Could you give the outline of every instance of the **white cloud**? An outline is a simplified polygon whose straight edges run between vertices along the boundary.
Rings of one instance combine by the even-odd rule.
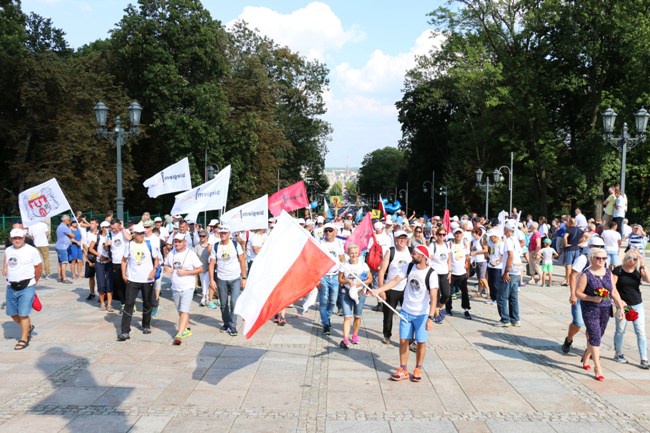
[[[349,29],[344,29],[341,21],[326,3],[318,2],[312,2],[305,7],[294,11],[288,14],[283,14],[265,7],[246,6],[236,20],[229,22],[226,26],[231,26],[235,21],[242,20],[246,21],[250,27],[259,29],[261,33],[269,37],[281,45],[285,45],[307,57],[322,61],[326,60],[328,51],[338,50],[347,43],[361,40],[366,36],[355,25]]]
[[[360,68],[353,68],[347,63],[343,63],[336,66],[333,72],[334,78],[344,89],[366,93],[378,92],[388,88],[400,88],[404,78],[405,72],[415,66],[416,56],[426,54],[433,48],[438,48],[442,42],[442,36],[438,35],[432,39],[433,32],[427,29],[416,40],[414,46],[407,52],[392,56],[385,53],[378,49],[373,52],[365,65]]]

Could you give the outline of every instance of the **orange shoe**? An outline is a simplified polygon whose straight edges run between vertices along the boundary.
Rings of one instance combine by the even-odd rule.
[[[413,382],[420,382],[422,378],[422,373],[421,368],[416,367],[413,371],[413,374],[410,379]]]
[[[390,376],[390,379],[394,381],[399,381],[404,380],[409,378],[409,373],[407,370],[403,369],[400,367],[395,373]]]

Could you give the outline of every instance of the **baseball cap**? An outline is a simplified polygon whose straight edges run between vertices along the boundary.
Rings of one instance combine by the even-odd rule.
[[[330,229],[338,230],[338,227],[332,223],[328,223],[323,226],[324,229],[332,228]]]
[[[160,217],[155,217],[154,220],[154,222],[162,222],[162,218]]]
[[[195,224],[195,221],[191,219],[186,219],[185,221],[188,225],[192,225]]]
[[[131,228],[131,232],[136,233],[144,233],[145,231],[145,229],[143,225],[141,224],[136,224]]]
[[[403,230],[396,230],[394,234],[394,238],[397,238],[401,236],[408,236],[408,234]]]
[[[213,219],[209,222],[208,226],[217,226],[219,224],[219,220],[217,219]]]
[[[11,238],[18,237],[23,237],[25,236],[25,232],[23,229],[15,228],[17,229],[12,229],[10,232],[10,236]]]
[[[103,221],[102,223],[101,221],[100,227],[110,227],[110,223],[107,221]]]
[[[373,226],[375,230],[379,230],[384,228],[384,225],[380,222],[375,222]]]
[[[451,221],[455,221],[457,222],[459,221],[459,217],[457,216],[453,216],[452,218],[451,216]]]
[[[304,224],[306,223],[304,218],[298,218],[297,223],[298,221],[298,224],[302,225],[306,225]]]
[[[231,231],[228,225],[222,225],[218,230],[219,233],[227,233]]]
[[[605,245],[603,239],[599,236],[591,236],[588,242],[588,246],[589,248],[596,247],[605,247]]]
[[[465,232],[459,227],[457,227],[453,229],[452,233],[455,234],[459,232],[461,233]]]
[[[145,228],[148,227],[153,227],[154,225],[154,221],[148,220],[144,222],[143,225]]]
[[[513,231],[515,231],[517,227],[517,224],[515,220],[507,220],[504,224],[504,228]]]
[[[314,223],[315,222],[311,219],[307,219],[305,222],[305,225],[313,225]]]
[[[453,222],[450,224],[450,228],[453,230],[460,227],[459,223],[457,222]]]
[[[181,233],[177,233],[173,238],[175,240],[179,240],[183,241],[186,240],[185,235]]]
[[[423,245],[417,245],[414,249],[414,251],[418,252],[418,253],[423,255],[428,261],[429,256],[429,252],[427,248]]]
[[[324,217],[320,215],[316,217],[318,218],[316,219],[317,223],[323,223],[324,221]]]

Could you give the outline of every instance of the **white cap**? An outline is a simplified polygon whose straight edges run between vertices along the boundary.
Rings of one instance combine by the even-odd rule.
[[[223,225],[218,229],[218,233],[229,233],[231,231],[228,225]]]
[[[454,221],[455,222],[451,222],[450,227],[452,230],[460,227],[459,223]]]
[[[186,240],[185,235],[181,233],[177,233],[173,238],[175,240],[179,240],[183,241]]]
[[[208,226],[217,226],[219,224],[219,220],[217,219],[213,219],[209,222]]]
[[[517,227],[517,224],[515,220],[509,219],[511,220],[507,220],[504,224],[504,228],[513,231],[515,231]]]
[[[103,221],[102,223],[101,221],[100,227],[110,227],[110,223],[107,221]]]
[[[451,221],[457,221],[455,222],[459,221],[459,217],[457,216],[453,216],[452,218],[451,216]]]
[[[332,223],[328,223],[323,226],[324,229],[330,228],[336,230],[334,231],[338,231],[338,227]]]
[[[594,235],[592,236],[591,236],[588,242],[588,246],[591,248],[592,247],[604,247],[605,245],[603,240],[600,236],[596,236]]]
[[[134,233],[145,233],[145,229],[143,225],[141,224],[136,224],[131,228],[131,232]]]
[[[323,223],[324,221],[324,217],[321,215],[317,216],[317,220],[316,218],[317,223]]]
[[[457,232],[463,233],[463,229],[459,228],[461,227],[457,227],[453,229],[452,233],[454,234],[459,233]]]
[[[154,220],[154,222],[162,222],[162,218],[160,217],[155,217]]]
[[[195,221],[191,219],[186,219],[185,222],[190,225],[195,224]]]
[[[314,225],[314,221],[312,219],[308,219],[305,221],[305,225]]]
[[[388,225],[393,225],[392,219],[390,215],[387,215],[385,219],[385,224]]]
[[[272,217],[268,219],[269,223],[275,223],[277,221],[275,217]]]
[[[397,238],[401,236],[408,236],[408,234],[403,230],[398,230],[394,232],[394,238]]]
[[[375,230],[379,230],[384,228],[384,225],[380,222],[375,222],[373,226]]]
[[[306,225],[304,224],[306,223],[304,218],[298,218],[297,220],[298,224],[302,225]]]
[[[18,237],[23,237],[25,236],[25,232],[23,229],[15,228],[10,231],[10,236],[11,238]]]

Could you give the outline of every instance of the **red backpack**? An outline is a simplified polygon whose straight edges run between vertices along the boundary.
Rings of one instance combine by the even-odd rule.
[[[382,246],[378,244],[373,233],[373,244],[366,255],[365,260],[371,270],[375,270],[376,271],[380,269],[383,259],[383,251]]]

